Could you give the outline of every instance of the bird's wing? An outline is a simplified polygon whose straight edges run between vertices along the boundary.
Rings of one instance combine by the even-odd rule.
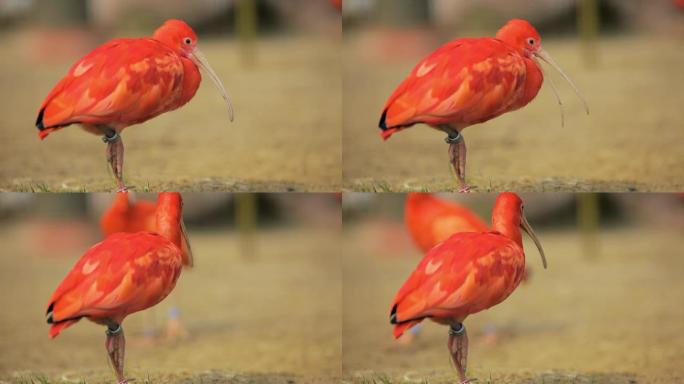
[[[469,38],[455,40],[442,46],[416,65],[409,75],[399,86],[385,104],[383,116],[385,129],[408,126],[423,122],[434,125],[445,124],[457,120],[466,125],[486,120],[504,112],[506,107],[513,103],[516,92],[521,92],[526,70],[524,59],[499,40],[491,38]]]
[[[48,315],[52,314],[52,321],[57,322],[87,316],[103,317],[116,316],[122,312],[130,313],[154,305],[166,296],[173,287],[180,271],[180,250],[161,236],[155,234],[142,232],[133,234],[129,233],[119,233],[112,235],[89,249],[74,266],[53,294],[48,303]]]
[[[458,233],[431,249],[426,255],[398,292],[392,305],[396,323],[431,317],[461,318],[489,307],[498,303],[510,294],[520,280],[522,273],[513,261],[517,252],[523,252],[514,242],[497,233]]]
[[[183,65],[180,58],[171,50],[155,40],[149,39],[115,39],[99,47],[76,62],[70,69],[67,74],[50,92],[40,107],[38,124],[45,129],[77,123],[99,124],[113,120],[132,123],[136,120],[132,116],[148,118],[160,113],[175,100],[171,95],[180,92],[183,76]]]

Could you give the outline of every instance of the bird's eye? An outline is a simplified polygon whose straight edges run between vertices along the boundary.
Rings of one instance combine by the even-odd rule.
[[[535,39],[533,38],[529,38],[528,40],[528,44],[530,45],[534,45],[535,43]]]
[[[186,45],[190,45],[192,43],[192,39],[188,37],[189,38],[185,38],[184,41],[184,42]]]

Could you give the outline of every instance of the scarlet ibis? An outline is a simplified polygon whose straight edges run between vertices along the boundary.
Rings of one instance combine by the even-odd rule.
[[[555,68],[570,85],[583,103],[588,114],[587,104],[572,81],[541,47],[541,37],[532,25],[525,20],[515,19],[506,23],[497,33],[495,38],[460,38],[443,45],[418,63],[408,76],[396,89],[385,103],[379,123],[382,139],[387,140],[394,133],[421,123],[442,131],[447,134],[446,141],[449,145],[449,158],[460,184],[461,192],[467,192],[469,188],[465,181],[466,151],[465,141],[461,133],[466,127],[487,121],[507,112],[516,110],[526,105],[535,98],[543,82],[543,71],[536,59],[541,59]],[[562,103],[552,82],[551,86],[561,108],[561,123],[563,124]]]
[[[455,233],[462,232],[485,232],[489,230],[485,222],[467,208],[456,203],[440,199],[428,193],[409,193],[406,198],[405,209],[405,224],[414,242],[424,253],[437,244],[445,240]]]
[[[114,39],[100,46],[73,64],[65,77],[61,79],[44,100],[39,109],[36,125],[41,140],[56,130],[78,123],[87,131],[102,136],[107,146],[107,159],[114,174],[120,191],[127,189],[123,180],[123,162],[124,148],[120,134],[125,127],[144,122],[163,113],[177,109],[190,101],[195,94],[201,82],[199,67],[203,68],[217,87],[228,106],[229,118],[233,121],[233,108],[229,97],[223,85],[197,46],[197,35],[185,22],[178,20],[168,20],[154,32],[152,38]]]
[[[103,214],[100,220],[101,231],[105,237],[118,232],[124,232],[133,233],[143,231],[152,232],[156,232],[156,207],[155,202],[143,200],[130,201],[128,192],[118,192],[115,197],[111,205]],[[168,311],[167,330],[167,337],[170,339],[176,338],[187,333],[180,319],[180,311],[173,296],[170,298],[171,306]],[[188,268],[192,267],[194,263],[190,246],[182,237],[181,242],[181,249],[183,252],[183,266]],[[145,322],[145,336],[152,338],[156,331],[148,318]]]
[[[399,338],[404,332],[427,318],[449,326],[448,346],[452,359],[458,370],[461,383],[468,383],[466,372],[468,340],[463,322],[467,316],[489,308],[505,300],[519,284],[524,275],[525,258],[520,227],[532,238],[540,253],[545,269],[546,259],[542,246],[525,218],[522,200],[516,194],[507,192],[498,196],[492,212],[492,231],[456,233],[443,242],[430,249],[397,293],[391,305],[390,323],[394,325],[394,337]]]
[[[125,342],[122,323],[126,316],[153,306],[160,302],[172,291],[181,272],[183,256],[182,242],[187,240],[182,219],[182,199],[179,193],[160,193],[156,207],[156,232],[116,233],[90,248],[76,263],[52,295],[48,303],[46,317],[50,326],[49,337],[53,338],[66,328],[84,318],[107,327],[105,345],[116,374],[119,383],[127,383],[124,374],[124,362]]]

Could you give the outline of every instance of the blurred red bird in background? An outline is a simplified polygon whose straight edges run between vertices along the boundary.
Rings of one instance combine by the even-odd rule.
[[[94,322],[106,326],[106,348],[115,371],[118,383],[126,383],[123,370],[125,345],[122,323],[126,316],[155,305],[164,299],[173,289],[182,269],[183,257],[182,242],[188,243],[182,219],[182,199],[179,193],[160,193],[156,207],[156,232],[116,233],[90,248],[77,262],[51,296],[46,311],[47,322],[51,325],[49,333],[50,338],[54,338],[62,331],[85,317]]]
[[[52,89],[39,108],[36,124],[41,140],[56,130],[78,123],[87,131],[102,136],[107,146],[107,159],[117,181],[118,190],[122,191],[126,189],[123,179],[123,160],[124,150],[121,133],[125,127],[144,122],[163,113],[174,110],[184,105],[193,98],[201,82],[199,67],[203,68],[217,87],[227,104],[230,120],[233,121],[233,108],[224,86],[197,47],[197,35],[187,24],[179,20],[167,20],[150,38],[114,39],[97,48],[73,64],[64,78]]]
[[[457,232],[485,232],[489,230],[485,222],[470,210],[457,203],[440,199],[429,193],[409,193],[406,198],[405,209],[405,224],[415,244],[424,253]]]
[[[461,192],[470,191],[465,181],[466,147],[461,131],[469,126],[487,121],[500,115],[523,107],[535,98],[543,82],[543,71],[536,59],[541,59],[555,68],[569,84],[588,108],[573,82],[541,47],[541,37],[532,25],[525,20],[515,19],[505,24],[497,33],[495,38],[460,38],[443,45],[417,64],[406,79],[400,84],[385,103],[379,123],[382,138],[386,140],[394,133],[420,123],[426,124],[447,134],[450,162],[458,178]],[[561,107],[561,116],[563,124],[562,103],[552,83],[551,84]]]
[[[142,231],[155,232],[156,228],[156,203],[144,200],[130,201],[130,197],[128,192],[118,192],[108,209],[102,215],[100,219],[100,226],[102,234],[106,237],[114,233],[121,232],[137,232]]]
[[[468,339],[463,322],[467,316],[489,308],[505,300],[519,284],[524,275],[525,258],[520,227],[532,238],[540,253],[545,269],[546,259],[541,245],[525,217],[522,200],[515,193],[503,193],[498,196],[492,211],[492,231],[456,233],[443,242],[430,249],[397,293],[391,305],[390,323],[394,325],[393,337],[398,338],[406,331],[426,318],[450,326],[448,346],[454,363],[458,369],[461,383],[470,382],[466,377]]]

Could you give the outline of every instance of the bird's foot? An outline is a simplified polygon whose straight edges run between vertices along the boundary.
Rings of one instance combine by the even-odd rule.
[[[459,382],[459,384],[467,384],[477,382],[477,379],[475,378],[467,378]]]
[[[459,193],[470,193],[471,191],[471,187],[467,185],[464,185],[459,189]]]

